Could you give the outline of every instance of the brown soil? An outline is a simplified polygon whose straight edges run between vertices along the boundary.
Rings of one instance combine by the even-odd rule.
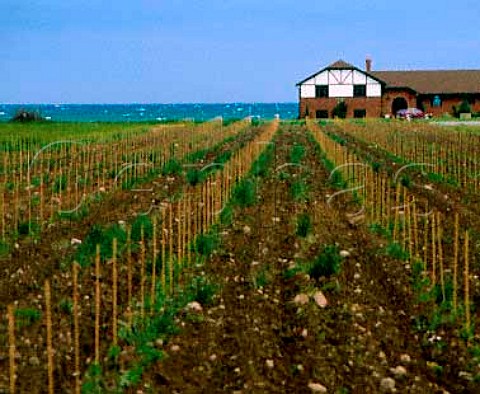
[[[168,359],[159,363],[145,377],[145,382],[154,386],[154,391],[169,393],[214,393],[219,392],[256,393],[312,393],[308,383],[319,383],[328,388],[328,392],[378,393],[382,378],[395,377],[397,392],[428,393],[469,390],[457,382],[438,379],[427,365],[418,336],[412,329],[410,320],[415,310],[409,283],[409,267],[378,253],[383,241],[359,227],[351,227],[341,213],[325,204],[325,195],[331,192],[326,185],[328,174],[313,155],[310,146],[304,163],[312,170],[311,201],[302,208],[291,200],[286,182],[282,182],[276,177],[270,177],[260,186],[260,206],[237,212],[233,229],[228,229],[224,237],[222,250],[207,263],[207,274],[219,282],[222,288],[217,306],[204,310],[202,323],[186,323],[182,333],[167,345]],[[333,282],[335,290],[325,291],[330,306],[322,310],[312,300],[305,306],[296,305],[293,300],[297,294],[314,292],[324,284],[299,274],[292,279],[285,279],[284,272],[287,267],[314,259],[325,244],[335,244],[352,254],[344,261],[341,273]],[[295,212],[304,209],[315,217],[314,234],[305,240],[295,236]],[[284,164],[288,159],[285,149],[296,139],[308,145],[302,134],[290,131],[279,138],[277,164]],[[254,280],[262,270],[269,279],[266,287],[258,288]],[[406,375],[396,378],[392,368],[405,367]],[[252,230],[245,232],[245,225]]]
[[[142,392],[167,393],[311,393],[310,383],[321,383],[332,393],[379,393],[382,379],[393,378],[398,393],[476,393],[480,390],[477,384],[459,378],[462,364],[457,358],[469,354],[461,342],[440,354],[444,372],[437,376],[428,362],[441,360],[432,358],[432,347],[425,347],[424,337],[412,328],[412,318],[420,313],[410,285],[411,271],[408,264],[391,258],[380,252],[386,241],[374,235],[364,227],[350,225],[340,208],[326,204],[326,196],[334,191],[326,184],[329,174],[322,166],[304,135],[305,128],[285,124],[276,139],[277,153],[275,168],[288,162],[290,147],[298,141],[308,148],[302,164],[308,167],[309,199],[308,203],[295,203],[288,188],[292,178],[307,175],[297,168],[289,167],[290,180],[281,180],[274,171],[260,183],[257,206],[236,210],[233,225],[222,229],[222,245],[200,270],[221,287],[213,306],[203,306],[203,310],[196,318],[183,314],[178,317],[182,331],[165,345],[165,358],[144,372]],[[5,304],[20,299],[20,305],[30,305],[40,295],[44,278],[53,277],[57,287],[56,304],[70,293],[69,273],[61,273],[60,264],[73,249],[69,245],[71,237],[82,238],[94,223],[106,224],[123,220],[148,202],[151,196],[132,198],[129,192],[118,192],[73,227],[57,224],[43,234],[40,244],[24,244],[7,259],[0,262],[0,270],[9,269],[9,275],[0,282],[0,294]],[[324,245],[334,245],[351,254],[344,260],[340,274],[330,280],[314,280],[301,273],[289,278],[284,275],[289,267],[305,265],[321,252]],[[47,371],[43,364],[36,367],[24,365],[21,379],[18,392],[42,393]],[[70,351],[62,360],[57,360],[55,379],[62,392],[73,392]],[[296,236],[296,214],[307,211],[314,220],[314,230],[307,238]],[[92,355],[93,322],[86,318],[82,323],[82,356]],[[299,294],[312,295],[321,288],[330,305],[321,309],[311,297],[307,305],[298,305],[292,301]],[[177,192],[185,180],[178,178],[169,182],[159,199]],[[58,327],[59,331],[71,332],[71,322],[65,317]],[[85,288],[92,289],[93,276],[81,279]],[[25,271],[20,280],[9,276],[20,268]],[[110,342],[108,324],[102,325],[102,332]],[[72,342],[67,338],[55,346],[66,348]],[[44,334],[40,326],[31,336]],[[1,359],[0,366],[6,370],[7,360]],[[23,352],[29,352],[23,337]],[[447,335],[448,344],[456,338]],[[400,365],[407,373],[398,373]],[[141,392],[136,388],[128,392]]]

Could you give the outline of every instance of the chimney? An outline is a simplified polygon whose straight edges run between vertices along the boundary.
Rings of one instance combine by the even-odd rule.
[[[368,73],[372,71],[372,60],[369,55],[368,57],[367,55],[366,60],[366,72]]]

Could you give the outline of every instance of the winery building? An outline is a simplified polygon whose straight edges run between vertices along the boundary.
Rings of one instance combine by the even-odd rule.
[[[447,113],[452,114],[457,110],[462,102],[468,102],[471,112],[480,112],[480,70],[433,70],[411,71],[372,71],[372,60],[367,57],[364,71],[342,60],[337,61],[306,78],[297,84],[299,91],[299,117],[322,118],[329,118],[333,117],[335,107],[342,101],[346,106],[346,117],[350,118],[394,116],[399,109],[415,107],[435,116],[440,116]]]

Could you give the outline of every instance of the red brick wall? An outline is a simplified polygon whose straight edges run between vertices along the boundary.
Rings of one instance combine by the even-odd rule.
[[[371,118],[384,116],[386,114],[391,114],[393,100],[398,97],[402,97],[406,99],[408,107],[416,107],[423,103],[424,108],[427,113],[432,113],[436,117],[444,115],[446,113],[453,114],[452,107],[460,105],[463,99],[461,95],[448,97],[442,97],[442,103],[441,107],[432,107],[430,103],[430,98],[418,98],[416,94],[409,90],[396,89],[394,90],[387,90],[384,94],[382,98],[365,98],[361,97],[353,98],[345,98],[344,100],[347,106],[347,118],[352,118],[355,109],[364,109],[368,112],[366,116]],[[332,117],[332,111],[337,104],[339,99],[335,98],[301,98],[299,108],[299,116],[304,119],[308,106],[309,118],[316,117],[316,110],[327,110],[330,118]],[[479,95],[471,106],[472,112],[480,112],[480,97]]]
[[[426,112],[431,113],[436,117],[441,116],[447,113],[449,114],[453,114],[453,110],[452,107],[454,106],[458,107],[464,99],[460,96],[444,97],[442,99],[442,105],[439,107],[433,107],[429,97],[423,98],[421,101],[423,105]],[[480,97],[476,98],[474,103],[470,105],[472,112],[480,112]]]
[[[396,89],[394,90],[388,90],[384,93],[383,98],[383,102],[382,113],[387,114],[396,115],[392,113],[392,104],[396,97],[403,97],[407,102],[408,108],[417,107],[417,98],[416,94],[407,89],[405,90]]]
[[[353,118],[355,109],[362,109],[366,110],[366,116],[371,118],[373,117],[381,117],[382,99],[379,97],[373,98],[359,97],[354,98],[347,98],[343,99],[347,106],[347,118]],[[308,106],[309,117],[312,118],[316,116],[316,111],[321,110],[327,110],[330,118],[332,115],[332,111],[340,99],[334,98],[302,98],[300,101],[300,109],[299,114],[302,119],[306,116],[307,108]]]

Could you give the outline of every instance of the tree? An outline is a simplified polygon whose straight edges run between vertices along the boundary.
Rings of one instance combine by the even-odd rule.
[[[36,122],[45,121],[45,119],[41,116],[39,112],[33,111],[28,111],[23,109],[19,109],[11,120],[13,122],[19,122],[23,123],[32,122]]]
[[[332,115],[335,119],[335,117],[343,119],[345,119],[347,114],[347,106],[345,102],[343,101],[339,101],[332,111]]]

